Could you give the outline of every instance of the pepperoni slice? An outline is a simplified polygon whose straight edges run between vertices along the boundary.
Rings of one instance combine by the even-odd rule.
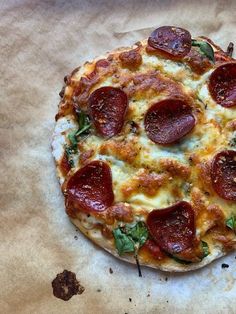
[[[193,128],[195,124],[195,119],[192,113],[192,109],[185,101],[178,99],[166,99],[155,104],[150,107],[145,116],[144,124],[147,135],[153,142],[164,145],[173,143],[179,140],[184,136],[190,132]]]
[[[124,120],[128,105],[128,100],[126,95],[121,89],[108,86],[102,87],[94,91],[90,96],[88,101],[90,113],[95,127],[97,131],[101,136],[108,137],[114,136],[120,132],[124,124]]]
[[[232,63],[233,62],[229,63],[226,63],[222,65],[215,69],[213,73],[211,74],[208,86],[211,95],[214,100],[220,105],[224,107],[231,107],[236,105],[236,62]]]
[[[167,208],[155,210],[149,213],[147,220],[147,225],[150,233],[155,241],[159,246],[163,250],[171,254],[176,254],[181,252],[193,245],[193,241],[195,237],[195,231],[194,212],[191,205],[187,202],[181,201]]]
[[[164,26],[160,27],[153,31],[148,39],[148,43],[151,47],[156,49],[159,53],[167,57],[178,59],[182,58],[190,52],[191,46],[191,34],[186,30],[182,28],[170,26]]]
[[[112,188],[112,180],[111,171],[108,165],[104,162],[96,160],[91,162],[82,168],[77,171],[69,180],[67,184],[67,197],[68,201],[72,203],[81,210],[88,212],[94,211],[99,212],[103,211],[112,205],[114,200],[114,196]]]
[[[232,200],[236,201],[236,151],[230,150],[226,150],[217,154],[214,158],[212,163],[211,172],[211,178],[213,187],[217,194],[224,199],[228,200]]]

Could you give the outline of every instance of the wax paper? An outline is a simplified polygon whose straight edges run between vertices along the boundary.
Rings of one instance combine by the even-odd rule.
[[[55,172],[55,167],[51,152],[51,137],[55,123],[54,118],[59,100],[58,94],[63,84],[63,77],[76,67],[100,54],[121,46],[128,46],[148,36],[153,29],[161,25],[175,25],[188,29],[193,36],[202,35],[208,36],[224,48],[236,38],[236,1],[153,1],[149,0],[65,1],[18,1],[0,1],[0,140],[0,191],[0,313],[47,313],[51,314],[82,313],[122,314],[149,313],[236,313],[236,267],[235,253],[223,258],[200,270],[183,274],[174,274],[166,273],[142,267],[143,278],[139,278],[136,267],[116,259],[92,243],[78,232],[65,214],[63,199]],[[80,295],[73,296],[67,303],[53,296],[51,281],[65,269],[73,271],[86,290]],[[228,264],[229,268],[222,268],[222,263]]]

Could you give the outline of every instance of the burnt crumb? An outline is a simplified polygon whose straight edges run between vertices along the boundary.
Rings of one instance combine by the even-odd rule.
[[[168,303],[170,301],[167,300],[166,302]]]
[[[224,262],[221,266],[222,269],[229,268],[229,265],[225,263]]]
[[[74,237],[75,240],[78,240],[78,236],[76,234]]]
[[[70,75],[66,75],[64,78],[65,85],[66,84],[70,84],[71,80]]]
[[[88,219],[90,216],[90,214],[87,214]]]
[[[133,121],[129,121],[130,127],[130,131],[135,134],[138,134],[139,130],[139,127],[137,123]]]
[[[97,292],[101,292],[101,289],[97,289]]]
[[[129,298],[129,302],[132,302],[132,298]]]
[[[60,97],[63,98],[65,91],[65,85],[61,90],[59,94]]]
[[[76,278],[76,274],[72,272],[67,270],[65,270],[61,273],[57,274],[56,278],[52,281],[52,285],[53,291],[54,296],[61,299],[65,301],[67,301],[74,295],[83,293],[85,289],[79,282]]]
[[[230,42],[227,48],[226,54],[231,57],[232,57],[233,52],[234,48],[234,44],[231,42]]]
[[[168,277],[165,277],[165,281],[167,282],[168,281]]]
[[[113,274],[113,269],[111,268],[109,268],[109,273],[112,274]]]
[[[148,292],[147,297],[150,297],[150,293],[149,294]]]

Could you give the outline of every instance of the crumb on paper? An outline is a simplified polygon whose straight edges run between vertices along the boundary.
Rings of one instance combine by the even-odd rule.
[[[110,266],[109,271],[110,272],[108,273],[113,274],[113,270]]]
[[[76,278],[76,274],[72,272],[67,270],[65,270],[61,273],[57,274],[56,278],[52,281],[53,295],[58,298],[63,299],[61,300],[67,301],[74,295],[81,294],[83,293],[85,289]]]
[[[229,268],[229,265],[225,263],[224,262],[221,266],[222,269]]]

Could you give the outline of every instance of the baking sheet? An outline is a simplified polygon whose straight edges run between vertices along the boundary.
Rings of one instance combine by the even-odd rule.
[[[0,1],[0,70],[1,76],[0,135],[1,177],[0,223],[0,313],[89,313],[130,313],[236,313],[235,253],[212,264],[204,269],[185,274],[171,274],[143,268],[143,278],[138,277],[136,267],[119,261],[94,245],[80,234],[69,221],[64,211],[63,200],[55,174],[55,168],[51,154],[50,144],[59,97],[58,93],[63,85],[63,77],[80,64],[96,56],[119,46],[127,46],[147,36],[158,25],[177,25],[188,29],[193,35],[207,35],[225,49],[230,41],[236,41],[236,1],[123,1],[119,0],[95,1],[22,1]],[[82,295],[74,296],[67,303],[53,296],[51,281],[65,269],[75,272],[85,290]],[[222,269],[221,263],[229,263],[229,268]],[[113,273],[108,272],[111,266]]]

